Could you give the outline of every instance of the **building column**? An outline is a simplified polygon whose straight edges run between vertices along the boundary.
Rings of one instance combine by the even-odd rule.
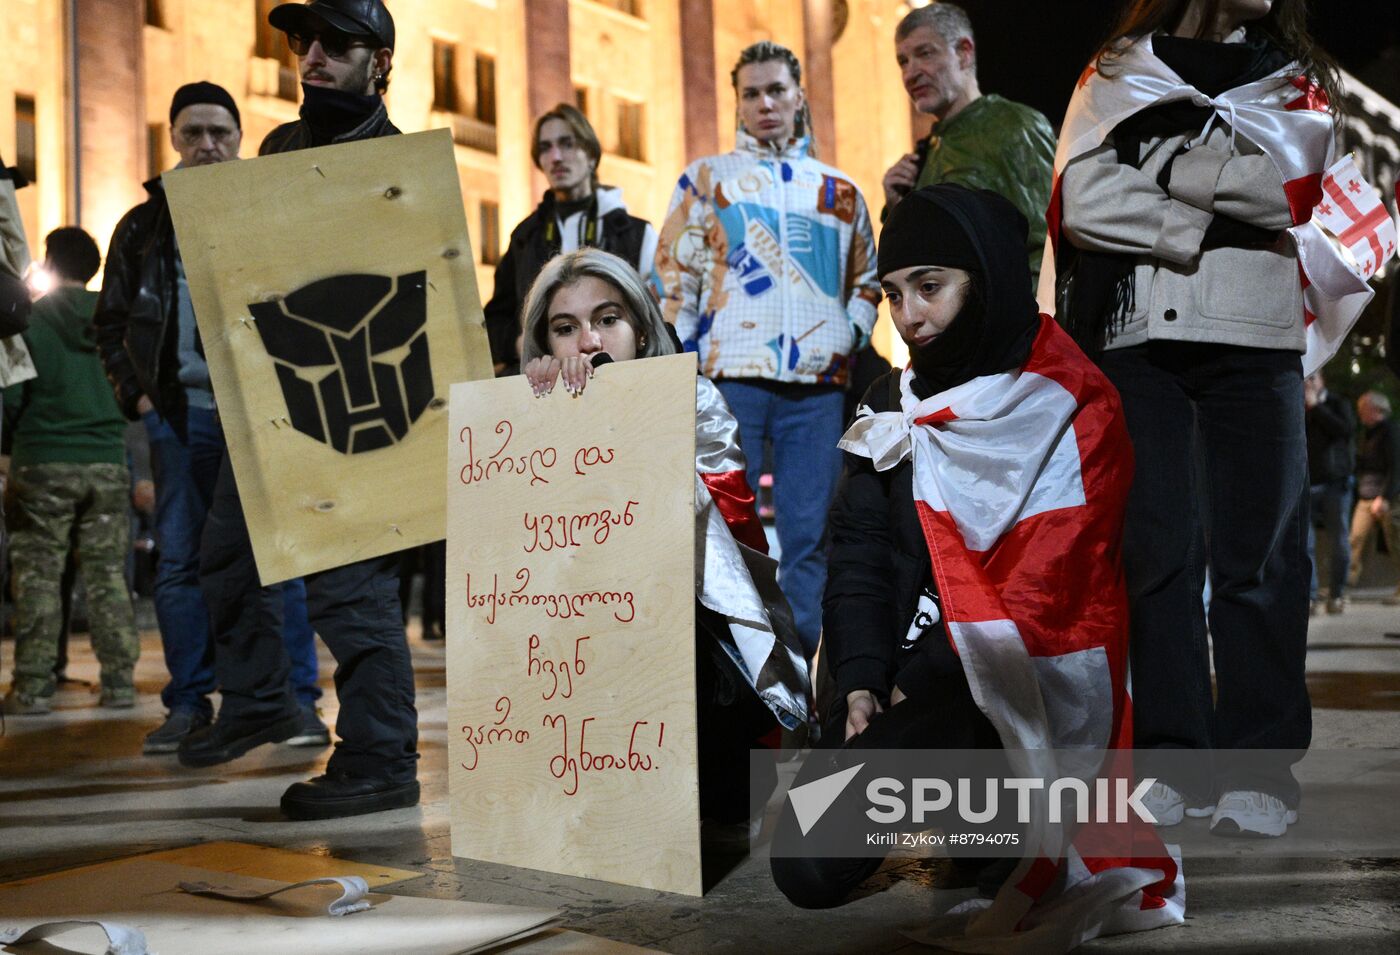
[[[141,185],[146,178],[146,130],[144,69],[143,6],[126,0],[73,0],[74,42],[78,194],[77,220],[104,245],[120,216],[145,197]]]
[[[680,0],[681,64],[684,95],[684,127],[687,161],[719,152],[713,5],[712,0]]]
[[[803,61],[804,81],[818,154],[835,165],[837,160],[835,121],[832,48],[834,37],[834,18],[831,0],[804,0],[803,11],[805,46]]]
[[[529,129],[533,131],[535,119],[561,102],[574,104],[570,55],[569,0],[524,0],[529,118]],[[532,171],[533,194],[539,195],[547,186],[547,181],[537,169]]]
[[[528,68],[529,104],[532,120],[561,102],[574,103],[570,58],[569,0],[529,0],[525,5]]]

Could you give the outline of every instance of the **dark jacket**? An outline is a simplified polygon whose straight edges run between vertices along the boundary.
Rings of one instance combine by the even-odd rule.
[[[280,125],[267,134],[259,147],[258,156],[292,151],[337,143],[364,140],[401,133],[388,119],[386,106],[381,99],[376,109],[361,123],[353,129],[324,139],[314,134],[311,127],[302,119]]]
[[[1382,496],[1391,501],[1400,500],[1400,436],[1395,420],[1387,418],[1365,429],[1358,447],[1356,459],[1356,468],[1358,476],[1368,474],[1382,476]]]
[[[493,362],[511,372],[521,362],[515,346],[523,324],[521,312],[528,290],[546,263],[560,251],[560,239],[556,236],[552,242],[546,234],[546,225],[556,218],[556,203],[552,192],[546,192],[539,206],[512,231],[506,253],[496,267],[493,294],[483,309]],[[620,204],[598,216],[599,248],[617,255],[640,270],[643,246],[649,226],[648,221],[631,215]]]
[[[885,704],[895,684],[909,694],[932,683],[928,671],[957,667],[942,623],[917,643],[912,652],[902,652],[897,637],[906,633],[917,612],[921,588],[934,588],[931,562],[914,501],[910,458],[885,472],[876,471],[871,459],[846,453],[844,474],[827,521],[830,549],[823,605],[824,653],[832,669],[841,699],[854,690],[868,689]],[[899,369],[874,381],[861,403],[877,413],[898,409]]]
[[[1310,483],[1316,485],[1348,478],[1354,472],[1356,420],[1350,401],[1329,391],[1321,402],[1306,411],[1306,430],[1309,476]]]
[[[912,455],[885,472],[877,471],[868,457],[846,453],[844,474],[826,524],[830,546],[824,602],[823,639],[841,696],[865,688],[884,701],[895,685],[913,700],[945,678],[963,673],[941,620],[931,625],[920,616],[920,595],[925,589],[938,601],[929,551],[914,500]],[[911,392],[921,400],[975,378],[1023,367],[1041,323],[1030,288],[1028,263],[1024,253],[1025,220],[1008,199],[989,191],[942,184],[915,190],[892,211],[883,239],[897,256],[902,241],[912,241],[935,210],[962,229],[977,254],[985,284],[981,309],[962,312],[933,343],[910,351]],[[861,403],[877,413],[900,410],[901,370],[894,370],[873,382]]]
[[[131,421],[139,418],[136,407],[142,393],[148,396],[161,416],[168,419],[182,433],[186,407],[184,392],[178,381],[176,244],[173,226],[161,179],[157,177],[143,184],[150,198],[130,211],[117,223],[108,251],[102,287],[93,320],[100,357],[122,413]]]
[[[97,355],[91,321],[97,294],[75,287],[60,287],[40,299],[33,307],[31,328],[23,334],[37,372],[37,377],[4,389],[6,424],[13,432],[13,466],[55,463],[94,464],[124,464],[124,422],[114,402]]]

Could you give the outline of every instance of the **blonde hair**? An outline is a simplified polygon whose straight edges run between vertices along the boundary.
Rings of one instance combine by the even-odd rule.
[[[678,350],[672,339],[670,330],[651,294],[633,267],[622,258],[600,249],[590,247],[555,256],[544,266],[527,293],[522,313],[523,328],[522,363],[552,354],[548,344],[548,311],[550,302],[558,291],[586,277],[593,277],[608,283],[618,290],[638,339],[637,358],[674,354]]]

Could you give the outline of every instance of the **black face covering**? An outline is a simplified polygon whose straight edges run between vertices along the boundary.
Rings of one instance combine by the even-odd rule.
[[[1025,251],[1027,222],[1009,201],[996,193],[943,183],[915,191],[899,203],[889,217],[882,232],[878,258],[880,275],[919,265],[955,267],[969,272],[973,284],[961,310],[946,330],[924,348],[910,347],[910,364],[915,374],[914,391],[922,399],[978,377],[1016,369],[1025,363],[1040,325],[1039,312],[1032,294],[1029,267]]]
[[[982,291],[984,280],[980,273],[969,271],[970,281],[967,295],[958,313],[946,329],[933,341],[922,347],[908,342],[909,363],[915,374],[913,385],[916,395],[922,399],[960,384],[974,376],[967,373],[982,338],[986,323],[984,295]]]
[[[313,141],[319,144],[331,143],[336,137],[349,133],[366,121],[379,107],[382,98],[376,93],[367,95],[354,93],[327,87],[303,84],[304,101],[299,114],[312,132]]]

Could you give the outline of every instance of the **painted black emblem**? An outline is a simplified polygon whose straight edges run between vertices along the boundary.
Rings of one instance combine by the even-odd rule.
[[[322,279],[299,288],[278,301],[248,305],[266,349],[274,361],[294,429],[351,455],[389,446],[403,438],[434,396],[426,327],[426,272],[420,271],[395,277],[367,274],[345,274]]]

